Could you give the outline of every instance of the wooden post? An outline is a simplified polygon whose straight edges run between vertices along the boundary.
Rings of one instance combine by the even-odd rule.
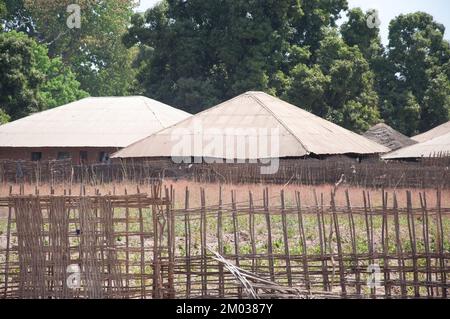
[[[190,298],[191,292],[191,227],[190,223],[189,202],[189,189],[190,188],[186,187],[185,192],[185,255],[186,285],[186,299]]]
[[[280,195],[281,197],[281,214],[282,220],[283,234],[284,246],[285,254],[285,258],[287,274],[288,285],[292,288],[292,273],[290,259],[290,254],[288,238],[288,229],[287,218],[285,208],[285,203],[284,190],[282,190]]]
[[[355,272],[356,287],[356,291],[357,295],[361,295],[361,280],[360,275],[358,258],[357,249],[356,234],[354,218],[350,199],[348,189],[345,192],[346,196],[347,208],[348,218],[350,230],[350,233],[352,248],[353,271]]]
[[[268,240],[267,245],[268,255],[269,269],[270,277],[272,282],[275,282],[274,264],[273,245],[272,238],[271,219],[269,209],[269,193],[268,188],[265,188],[263,192],[264,211],[266,219],[267,232]]]
[[[431,264],[430,247],[429,232],[429,228],[428,223],[429,225],[428,213],[426,199],[426,194],[424,191],[423,196],[420,192],[420,200],[422,211],[422,228],[424,244],[424,248],[426,257],[426,277],[427,295],[433,297],[434,295],[434,288],[430,285],[432,285],[432,273]]]
[[[301,207],[301,200],[300,193],[296,191],[296,200],[298,213],[299,231],[300,237],[302,244],[302,255],[303,269],[305,284],[308,291],[308,293],[311,289],[311,285],[309,275],[308,258],[307,249],[306,238],[304,228],[304,224],[303,215]]]
[[[235,262],[237,267],[240,267],[240,258],[239,253],[240,255],[239,242],[240,238],[239,237],[239,230],[237,214],[236,199],[236,195],[235,191],[231,191],[232,206],[232,210],[233,228],[234,242],[235,258]],[[242,299],[242,289],[240,286],[238,289],[238,295],[239,299]]]
[[[400,238],[400,227],[398,207],[396,193],[394,193],[393,196],[394,225],[396,238],[396,244],[397,256],[399,271],[400,284],[402,297],[405,298],[407,297],[406,282],[406,277],[402,245]]]
[[[339,225],[339,221],[336,210],[335,201],[335,195],[333,191],[331,194],[331,205],[336,236],[336,240],[338,253],[338,259],[339,269],[340,283],[342,294],[345,297],[347,294],[346,286],[345,271],[345,267],[343,261],[343,256],[341,238],[340,230]]]
[[[329,282],[327,265],[325,260],[324,241],[325,233],[323,233],[322,219],[317,196],[316,190],[314,188],[313,192],[314,196],[316,213],[317,217],[318,225],[317,223],[319,233],[320,249],[320,255],[322,267],[322,274],[324,286],[323,288],[325,292],[329,290]]]
[[[222,256],[224,256],[223,237],[223,224],[222,226],[223,221],[222,220],[223,216],[222,207],[222,186],[220,186],[219,191],[219,204],[217,218],[217,227],[218,249],[218,253]],[[220,299],[225,297],[224,276],[224,271],[223,264],[219,262],[218,268],[219,266],[219,295]]]
[[[202,187],[200,191],[201,193],[201,221],[200,225],[201,241],[201,272],[202,274],[201,279],[202,293],[202,297],[207,296],[207,288],[208,290],[207,283],[207,255],[206,257],[207,251],[206,243],[207,237],[206,239],[207,227],[206,213],[205,202],[205,193]]]
[[[412,211],[412,203],[411,192],[407,190],[406,196],[407,194],[407,216],[408,230],[410,241],[412,257],[413,265],[414,290],[415,297],[420,297],[419,284],[419,280],[417,260],[417,254],[416,237],[415,226],[414,215]]]

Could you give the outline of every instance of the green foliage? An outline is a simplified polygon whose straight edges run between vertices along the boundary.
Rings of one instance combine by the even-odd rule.
[[[306,1],[302,2],[290,0],[274,1],[182,1],[163,1],[143,15],[134,15],[129,33],[124,37],[124,43],[130,46],[137,44],[144,50],[154,49],[139,62],[140,69],[138,79],[144,93],[168,103],[193,112],[199,111],[210,106],[212,102],[219,102],[249,90],[261,90],[282,96],[290,86],[293,78],[289,73],[300,64],[308,65],[313,58],[309,45],[324,37],[324,25],[332,26],[339,17],[340,10],[347,7],[346,1]],[[295,32],[301,28],[305,28],[304,32]],[[299,72],[294,77],[301,77]]]
[[[69,68],[64,66],[59,58],[51,59],[48,56],[48,52],[46,47],[41,45],[23,33],[14,31],[0,34],[0,71],[3,75],[0,81],[0,104],[5,112],[14,120],[22,117],[34,112],[68,103],[81,98],[87,96],[87,93],[79,89],[79,83],[75,80],[75,76]]]
[[[9,122],[11,118],[10,117],[7,113],[0,108],[0,125],[4,124]]]
[[[450,119],[448,109],[448,88],[450,84],[450,79],[448,71],[448,64],[450,60],[450,47],[448,42],[443,39],[445,30],[444,26],[434,21],[431,15],[421,12],[399,16],[390,23],[389,43],[386,63],[394,76],[390,80],[385,82],[383,90],[388,93],[383,96],[393,107],[404,108],[408,103],[400,104],[402,92],[409,92],[409,104],[414,104],[414,115],[418,105],[420,109],[420,118],[415,121],[408,123],[411,117],[411,113],[402,120],[401,112],[397,111],[392,114],[399,114],[401,118],[393,119],[402,122],[402,125],[406,128],[415,122],[415,132],[423,132]],[[404,133],[415,133],[405,128]],[[413,95],[415,101],[410,101]]]
[[[323,99],[326,89],[329,85],[331,80],[329,76],[325,76],[319,66],[315,65],[310,68],[304,64],[299,64],[292,69],[291,78],[291,84],[287,91],[287,99],[295,104],[299,105],[307,110],[311,111],[320,116],[324,116],[329,113],[328,106]]]
[[[143,94],[193,113],[198,112],[248,90],[261,90],[283,98],[318,115],[357,132],[362,132],[381,120],[408,135],[413,135],[449,120],[450,45],[443,39],[445,28],[426,13],[420,12],[397,16],[389,25],[389,44],[385,49],[381,43],[378,28],[369,28],[366,21],[373,11],[365,12],[358,8],[350,9],[346,0],[208,0],[164,0],[144,14],[132,14],[136,2],[129,0],[95,1],[80,0],[82,29],[68,29],[66,7],[73,0],[0,0],[0,32],[22,31],[35,41],[18,34],[1,35],[0,67],[5,75],[1,80],[0,106],[14,119],[34,111],[66,103],[90,94],[96,96],[119,96],[133,94]],[[344,13],[348,19],[337,29],[337,22]]]
[[[0,34],[0,72],[2,76],[0,79],[0,104],[5,112],[9,114],[13,120],[22,117],[39,108],[39,100],[37,94],[39,84],[43,81],[44,76],[36,67],[36,63],[33,48],[33,40],[29,39],[25,34],[14,32]]]
[[[4,0],[0,0],[0,33],[3,29],[2,20],[6,17],[7,13],[7,9]]]
[[[59,0],[50,2],[45,0],[23,0],[23,7],[31,18],[33,30],[27,33],[41,43],[45,43],[48,48],[50,57],[61,57],[63,63],[70,66],[81,85],[82,89],[95,96],[106,95],[129,95],[132,89],[135,73],[132,67],[135,50],[127,50],[121,40],[122,35],[126,32],[135,2],[128,0],[114,0],[104,1],[82,0],[76,2],[81,7],[81,28],[68,29],[67,22],[68,15],[67,10],[68,5],[75,2],[71,0]]]
[[[364,56],[369,62],[379,57],[383,51],[379,34],[380,31],[378,27],[368,28],[367,21],[370,16],[374,14],[373,9],[365,13],[359,8],[353,8],[347,13],[348,21],[341,26],[341,31],[342,37],[347,45],[352,46],[357,46]]]
[[[0,0],[0,26],[0,31],[2,31],[3,26],[6,31],[11,31],[13,30],[18,31],[25,32],[29,34],[34,34],[35,29],[30,14],[26,8],[23,0]]]
[[[292,103],[303,107],[320,116],[353,130],[360,132],[364,131],[379,121],[378,102],[378,96],[374,89],[374,76],[367,61],[357,47],[349,47],[335,32],[330,32],[321,42],[320,46],[316,53],[317,63],[310,68],[302,63],[293,68],[291,85],[287,91],[287,97]]]
[[[440,72],[435,78],[431,79],[423,100],[422,121],[422,128],[434,127],[446,122],[450,117],[450,82],[448,76]]]

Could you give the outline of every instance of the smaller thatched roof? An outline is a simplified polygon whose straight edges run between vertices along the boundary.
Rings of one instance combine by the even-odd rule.
[[[374,126],[367,131],[363,136],[371,140],[387,147],[391,150],[395,150],[412,145],[417,143],[417,142],[406,136],[397,131],[391,127],[383,123],[381,123]]]
[[[410,146],[390,153],[381,158],[388,160],[405,159],[417,159],[422,158],[435,157],[448,156],[450,153],[450,133],[437,137],[431,140]]]
[[[191,116],[190,114],[154,100],[141,96],[132,96],[128,97],[90,97],[28,116],[24,118],[0,126],[0,147],[105,147],[122,148],[162,129],[172,125]]]
[[[450,133],[450,121],[449,121],[424,133],[412,137],[412,139],[420,143],[423,142],[428,141],[437,137]]]

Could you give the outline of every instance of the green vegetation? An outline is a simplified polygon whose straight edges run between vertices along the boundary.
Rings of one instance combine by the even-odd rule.
[[[382,47],[378,27],[369,28],[366,21],[374,12],[363,12],[360,8],[348,10],[346,1],[300,1],[293,0],[271,1],[173,1],[162,2],[144,15],[133,16],[132,25],[123,40],[130,47],[138,47],[141,52],[137,61],[139,69],[137,79],[143,93],[191,112],[196,112],[248,90],[262,90],[283,98],[318,115],[358,132],[366,130],[369,126],[382,120],[403,132],[411,135],[431,128],[448,120],[450,111],[449,70],[450,49],[448,42],[443,39],[445,29],[428,14],[420,12],[400,16],[391,21],[388,47]],[[335,25],[342,11],[348,16],[348,21],[339,28]]]
[[[93,96],[143,94],[192,113],[197,112],[249,90],[261,90],[277,96],[347,128],[361,132],[376,123],[383,121],[409,136],[424,131],[450,120],[450,45],[443,39],[445,28],[425,12],[400,15],[389,23],[389,44],[382,46],[379,27],[369,27],[367,21],[375,12],[348,8],[347,0],[285,0],[243,1],[164,0],[144,14],[133,14],[135,2],[130,0],[93,1],[87,0],[77,1],[81,9],[81,28],[70,29],[66,26],[68,1],[0,0],[0,72],[5,75],[0,86],[1,123],[9,120],[5,113],[13,120],[33,112],[57,106],[87,95]],[[349,19],[340,26],[336,24],[343,14]]]

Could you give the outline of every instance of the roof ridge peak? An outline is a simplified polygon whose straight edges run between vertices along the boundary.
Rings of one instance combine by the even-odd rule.
[[[283,121],[264,103],[257,97],[253,95],[250,95],[251,99],[252,98],[259,104],[277,120],[293,137],[298,141],[305,151],[309,154],[311,153],[309,150],[303,143],[297,135],[293,133],[293,132],[284,121]],[[276,98],[266,93],[265,94],[273,98]]]

